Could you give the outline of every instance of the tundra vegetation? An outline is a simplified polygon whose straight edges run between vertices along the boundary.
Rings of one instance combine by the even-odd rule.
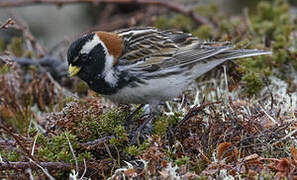
[[[172,12],[170,8],[159,10],[158,6],[144,12],[155,13],[151,21],[146,20],[141,23],[143,9],[132,13],[134,25],[149,25],[164,29],[178,29],[192,34],[205,40],[230,41],[238,47],[263,49],[272,51],[273,55],[247,58],[226,63],[197,79],[197,83],[180,98],[162,105],[160,116],[154,119],[152,133],[144,140],[139,140],[136,145],[129,145],[131,135],[144,120],[142,108],[128,123],[127,118],[137,106],[133,105],[115,105],[88,89],[87,85],[78,79],[70,79],[66,76],[58,76],[50,67],[37,63],[49,55],[30,31],[28,26],[22,20],[12,18],[0,23],[1,31],[17,30],[21,36],[15,36],[8,42],[0,38],[0,177],[9,179],[30,177],[66,179],[90,178],[95,179],[152,179],[231,179],[235,178],[252,179],[297,179],[297,89],[297,16],[291,13],[293,5],[284,0],[258,1],[255,8],[251,10],[247,9],[241,14],[228,16],[214,4],[196,6],[191,13],[187,13],[182,8],[180,12]],[[202,17],[208,21],[198,22],[193,14]],[[125,16],[113,16],[116,18],[124,20]],[[120,28],[100,25],[103,27],[115,29]],[[118,26],[130,26],[130,22]],[[66,60],[61,57],[61,63]]]

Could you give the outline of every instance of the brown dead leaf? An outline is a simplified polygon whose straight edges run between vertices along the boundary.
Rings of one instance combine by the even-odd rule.
[[[255,160],[259,158],[259,155],[257,154],[253,154],[248,156],[247,156],[243,158],[243,161],[248,161]]]
[[[277,164],[273,163],[270,163],[266,165],[267,167],[273,171],[277,171],[277,168],[274,166]]]
[[[10,110],[7,108],[3,106],[0,106],[0,112],[3,112],[1,113],[5,116],[3,117],[12,118],[13,116]]]
[[[295,161],[297,161],[297,149],[293,146],[291,144],[290,150],[292,159]]]
[[[193,179],[198,178],[198,175],[197,175],[193,173],[188,172],[182,176],[182,179],[191,179],[189,180]]]
[[[255,178],[253,177],[257,176],[258,173],[255,171],[250,169],[249,168],[248,173],[249,178]]]
[[[276,167],[277,167],[278,171],[283,172],[287,172],[287,173],[289,172],[292,165],[290,161],[286,158],[284,158],[280,160]]]
[[[212,175],[218,172],[220,170],[217,168],[215,169],[206,169],[202,171],[202,174],[205,175]]]
[[[181,168],[181,174],[185,174],[187,171],[187,166],[186,165],[182,165]]]
[[[135,169],[128,169],[124,171],[125,176],[130,177],[136,177],[138,175]]]
[[[162,160],[161,162],[161,166],[164,168],[166,168],[168,166],[168,162],[166,160]]]
[[[221,160],[225,158],[227,158],[227,162],[230,162],[236,159],[238,154],[238,150],[237,148],[232,146],[232,143],[228,142],[224,142],[220,144],[219,144],[217,148],[217,159]]]

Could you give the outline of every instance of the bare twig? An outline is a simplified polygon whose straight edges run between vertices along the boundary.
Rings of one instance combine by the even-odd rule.
[[[272,146],[273,146],[289,138],[293,138],[291,137],[293,136],[297,133],[297,129],[294,130],[289,133],[284,137],[273,143]]]
[[[76,173],[80,173],[79,172],[78,162],[75,154],[72,146],[68,136],[69,135],[65,134],[66,137],[71,151],[74,159],[75,161]]]
[[[269,87],[269,83],[268,79],[266,75],[264,75],[264,81],[266,86],[271,98],[271,105],[270,110],[274,109],[273,108],[274,102],[274,98],[272,92]]]
[[[20,146],[27,156],[33,160],[35,160],[35,159],[28,150],[25,146],[24,144],[24,140],[19,138],[23,138],[21,137],[16,135],[12,132],[6,127],[1,124],[0,123],[0,128],[2,129],[8,134],[13,137],[18,145],[20,145]]]
[[[0,141],[0,145],[7,146],[14,146],[15,145],[15,141],[11,140],[5,140],[1,139]]]
[[[28,158],[30,161],[31,162],[43,171],[46,176],[51,180],[55,180],[55,178],[51,175],[49,174],[48,170],[40,165],[34,161],[32,159]]]
[[[38,136],[38,134],[37,134],[34,139],[34,140],[32,147],[31,154],[33,157],[34,154],[36,143]]]
[[[80,143],[80,144],[83,148],[90,149],[91,149],[102,143],[103,143],[107,140],[111,139],[112,138],[116,136],[107,136],[99,139],[93,140],[95,141],[91,141],[84,143]]]
[[[81,177],[80,176],[80,180],[82,180],[83,179],[85,175],[87,170],[87,166],[86,163],[85,158],[83,159],[84,165],[84,171]]]
[[[14,21],[10,18],[6,20],[6,22],[1,25],[0,24],[0,29],[7,29],[10,25],[14,25]]]
[[[179,122],[176,126],[175,128],[174,126],[173,132],[174,132],[183,124],[189,119],[194,116],[200,111],[201,111],[206,107],[210,105],[216,104],[220,104],[222,102],[220,101],[216,102],[204,103],[200,106],[197,106],[197,105],[190,109],[189,111],[184,118],[180,121]]]
[[[93,3],[91,4],[108,3],[129,4],[136,4],[149,5],[162,6],[167,8],[173,11],[183,14],[183,15],[191,17],[196,23],[201,24],[208,24],[212,25],[214,24],[207,19],[207,18],[199,16],[199,15],[192,10],[187,8],[181,4],[172,1],[164,0],[13,0],[15,1],[7,0],[2,0],[0,3],[0,7],[11,7],[26,6],[31,5],[46,4],[50,4],[59,6],[68,4],[81,3]]]

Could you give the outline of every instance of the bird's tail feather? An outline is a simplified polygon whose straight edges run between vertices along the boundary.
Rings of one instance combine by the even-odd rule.
[[[215,67],[219,65],[228,60],[232,60],[233,59],[249,57],[253,56],[264,55],[269,55],[273,53],[269,51],[258,50],[254,50],[244,49],[234,50],[230,49],[230,50],[225,51],[218,54],[213,57],[209,58],[209,60],[205,63],[201,62],[196,64],[195,67],[194,69],[193,67],[193,77],[196,78],[209,71]]]
[[[216,59],[229,60],[233,59],[249,57],[263,55],[270,55],[273,53],[270,51],[257,50],[251,49],[238,49],[232,50],[232,49],[223,52],[217,55],[216,54]]]

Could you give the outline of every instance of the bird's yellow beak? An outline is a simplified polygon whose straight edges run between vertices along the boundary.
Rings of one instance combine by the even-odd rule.
[[[69,67],[68,72],[69,70],[70,77],[72,77],[76,75],[81,69],[81,67],[76,66],[72,66],[70,63]]]

